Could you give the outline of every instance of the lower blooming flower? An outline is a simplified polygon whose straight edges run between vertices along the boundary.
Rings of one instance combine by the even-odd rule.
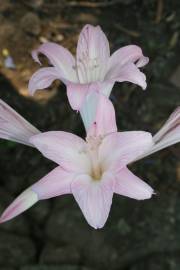
[[[101,97],[104,113],[98,108],[96,114],[96,120],[90,129],[85,140],[73,134],[61,131],[53,131],[41,133],[29,124],[24,127],[25,120],[3,102],[0,103],[1,122],[0,123],[0,137],[6,139],[11,139],[17,141],[36,147],[46,157],[52,160],[59,165],[47,175],[26,190],[5,210],[0,219],[0,224],[18,215],[40,200],[46,199],[65,194],[73,194],[87,221],[93,228],[102,228],[107,220],[112,202],[113,193],[139,200],[150,199],[154,191],[150,186],[130,172],[126,165],[132,162],[165,147],[180,141],[179,129],[180,119],[180,109],[178,108],[172,115],[160,131],[152,138],[150,133],[141,131],[117,132],[114,109],[110,101],[106,97]],[[13,129],[14,117],[16,118],[18,133],[16,128]],[[18,140],[21,136],[21,130],[25,133],[24,140]],[[111,119],[111,125],[108,124]]]

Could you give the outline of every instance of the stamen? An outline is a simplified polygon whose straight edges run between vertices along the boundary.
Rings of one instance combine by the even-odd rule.
[[[82,57],[79,58],[78,57],[76,66],[78,75],[79,78],[81,83],[88,83],[103,79],[101,68],[104,70],[104,68],[102,67],[100,67],[100,59],[96,57],[94,58],[90,58],[87,51],[86,51],[82,53]]]
[[[102,176],[102,172],[103,173],[99,159],[99,147],[102,142],[102,136],[88,136],[86,139],[88,146],[88,153],[90,157],[91,161],[91,175],[92,179],[96,180],[100,180]]]
[[[100,145],[102,142],[103,136],[99,135],[100,136],[88,136],[86,139],[87,142],[90,149],[93,150],[98,149]]]

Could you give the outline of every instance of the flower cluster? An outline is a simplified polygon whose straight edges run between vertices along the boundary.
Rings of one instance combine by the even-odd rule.
[[[22,143],[36,148],[47,158],[57,163],[57,167],[47,175],[31,186],[18,196],[14,201],[3,213],[0,218],[0,223],[7,221],[22,213],[40,200],[46,199],[65,194],[72,194],[77,202],[87,221],[94,228],[102,228],[107,220],[111,206],[114,193],[138,200],[150,199],[154,192],[151,187],[131,172],[127,166],[131,163],[180,141],[180,107],[176,109],[158,133],[153,136],[148,132],[142,131],[117,132],[115,112],[113,105],[109,98],[113,86],[116,81],[121,82],[126,81],[137,84],[144,89],[146,88],[146,76],[138,69],[148,63],[148,58],[143,56],[142,51],[138,46],[132,45],[121,48],[110,56],[109,44],[107,39],[100,27],[94,27],[90,25],[86,25],[81,32],[78,42],[76,58],[66,49],[56,44],[48,42],[42,45],[32,53],[33,58],[41,64],[38,57],[39,52],[43,54],[49,59],[51,66],[39,69],[29,81],[29,93],[34,94],[37,89],[47,88],[56,79],[60,79],[66,85],[68,99],[72,109],[79,111],[86,130],[86,136],[85,140],[73,134],[61,131],[40,132],[4,102],[0,99],[0,138]]]

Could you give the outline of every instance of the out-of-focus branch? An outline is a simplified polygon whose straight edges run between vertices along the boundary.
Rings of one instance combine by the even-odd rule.
[[[114,24],[114,27],[119,30],[128,35],[136,38],[140,37],[141,34],[138,32],[137,31],[128,29],[120,24]]]
[[[77,6],[84,7],[93,8],[102,7],[106,7],[114,5],[121,3],[122,3],[122,0],[112,0],[110,1],[106,1],[96,2],[80,1],[68,1],[66,4],[66,5],[74,7]]]
[[[79,7],[96,8],[107,7],[122,3],[123,3],[123,0],[110,0],[94,2],[87,1],[83,1],[69,0],[62,0],[61,2],[53,3],[45,3],[41,0],[38,1],[28,2],[24,0],[21,0],[23,4],[30,8],[40,10],[38,9],[47,8],[49,9],[61,6],[62,7]],[[127,2],[128,4],[128,0],[127,0]]]
[[[157,3],[157,8],[156,12],[155,21],[156,24],[160,23],[160,22],[162,18],[163,11],[164,5],[163,0],[158,0]]]

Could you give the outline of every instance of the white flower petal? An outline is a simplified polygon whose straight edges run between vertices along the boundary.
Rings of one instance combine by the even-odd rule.
[[[154,192],[152,188],[147,184],[139,178],[132,173],[131,171],[126,168],[122,168],[124,169],[120,170],[116,177],[116,181],[114,187],[114,192],[118,194],[138,200],[150,199],[152,195]]]
[[[77,136],[73,134],[65,132],[59,131],[52,131],[48,132],[42,133],[36,136],[31,137],[30,142],[35,145],[44,156],[52,160],[58,164],[65,169],[71,172],[88,173],[90,170],[90,161],[88,156],[86,152],[86,144],[84,140]]]

